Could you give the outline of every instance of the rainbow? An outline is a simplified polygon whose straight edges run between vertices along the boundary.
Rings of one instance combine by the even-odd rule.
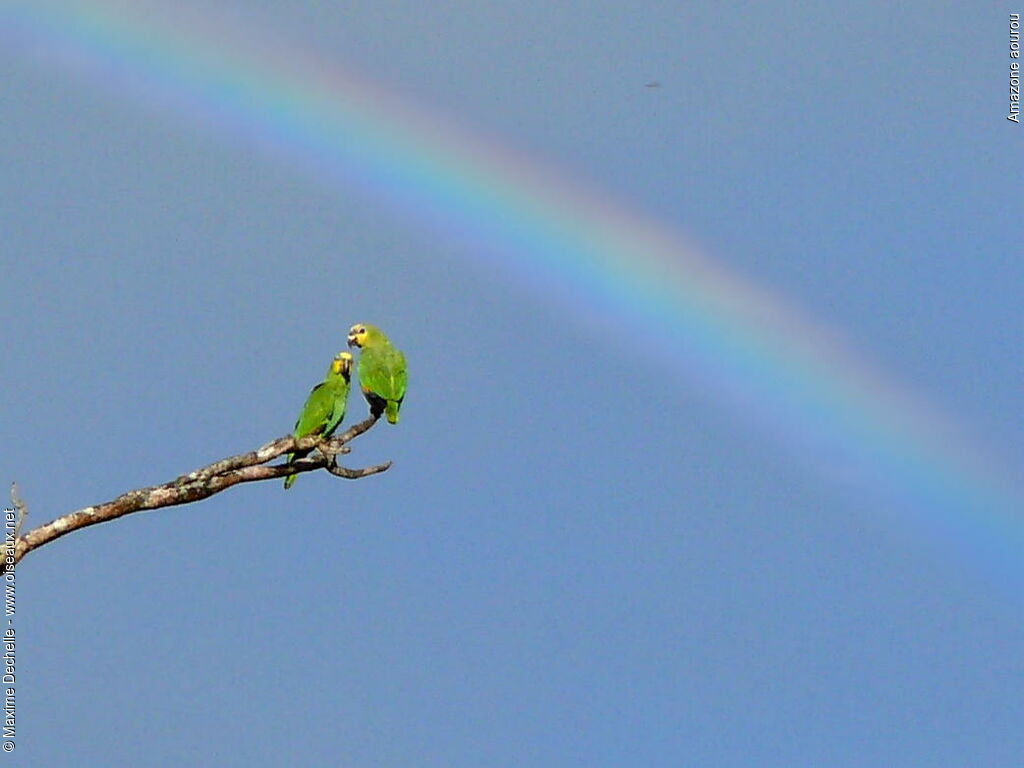
[[[852,489],[870,507],[885,506],[940,525],[956,537],[987,541],[1016,563],[1024,540],[1023,493],[993,469],[994,463],[939,412],[848,349],[820,323],[711,258],[670,229],[507,148],[473,134],[443,116],[415,106],[332,61],[321,60],[231,20],[192,15],[178,4],[32,1],[8,4],[0,12],[4,35],[28,53],[62,64],[104,85],[266,151],[332,185],[374,196],[410,217],[472,237],[475,258],[489,259],[600,332],[625,322],[644,323],[649,348],[689,380],[733,404],[743,416],[772,431],[821,470],[855,468]]]

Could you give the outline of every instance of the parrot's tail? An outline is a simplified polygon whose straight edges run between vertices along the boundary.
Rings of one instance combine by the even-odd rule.
[[[388,422],[393,425],[398,423],[399,419],[399,415],[400,401],[389,400],[386,405],[385,414]]]
[[[284,489],[289,489],[294,483],[297,477],[297,474],[292,474],[287,476],[284,481]],[[295,452],[287,455],[286,463],[291,463],[296,456]]]

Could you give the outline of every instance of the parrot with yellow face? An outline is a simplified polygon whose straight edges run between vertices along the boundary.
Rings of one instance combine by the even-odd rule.
[[[407,369],[405,355],[391,344],[387,336],[376,326],[361,323],[352,326],[348,335],[348,347],[361,349],[357,368],[362,392],[369,404],[371,413],[375,418],[384,414],[391,425],[399,422],[399,413],[407,388]]]
[[[327,439],[334,433],[344,417],[350,385],[352,356],[349,352],[340,352],[334,358],[324,380],[312,389],[299,416],[292,433],[296,438],[317,434]],[[291,463],[294,459],[304,457],[310,453],[311,449],[289,453],[286,462]],[[298,477],[295,473],[285,477],[284,488],[289,489]]]

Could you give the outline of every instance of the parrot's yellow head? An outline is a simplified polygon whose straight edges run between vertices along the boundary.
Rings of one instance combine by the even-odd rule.
[[[348,352],[339,352],[332,361],[331,371],[336,375],[340,374],[348,377],[350,373],[353,356]]]
[[[348,346],[352,348],[356,347],[361,348],[382,341],[386,341],[386,338],[380,329],[372,325],[360,323],[352,326],[348,335]]]

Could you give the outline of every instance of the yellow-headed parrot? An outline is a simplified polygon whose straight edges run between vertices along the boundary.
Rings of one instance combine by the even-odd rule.
[[[350,385],[352,356],[349,352],[340,352],[333,359],[324,381],[314,387],[308,397],[295,425],[293,432],[294,437],[302,437],[318,434],[325,438],[332,436],[344,417]],[[287,461],[291,462],[296,458],[302,458],[310,453],[310,449],[288,454]],[[298,477],[295,473],[285,477],[284,488],[289,489]]]
[[[391,425],[399,422],[399,411],[407,389],[407,368],[404,354],[391,344],[387,336],[378,327],[367,324],[355,324],[350,330],[348,336],[348,346],[362,349],[358,363],[358,371],[361,389],[370,406],[370,413],[377,418],[383,413]]]

